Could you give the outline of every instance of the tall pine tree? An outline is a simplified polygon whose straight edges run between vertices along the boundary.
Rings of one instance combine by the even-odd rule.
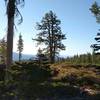
[[[18,25],[19,24],[23,21],[23,18],[18,8],[20,6],[24,6],[24,0],[4,0],[6,4],[6,8],[7,20],[7,61],[6,62],[7,68],[8,70],[11,65],[13,61],[12,57],[13,53],[13,42],[14,28],[15,17],[20,17],[18,21]]]
[[[23,41],[21,33],[19,36],[18,44],[16,45],[18,45],[17,49],[19,53],[19,61],[21,61],[23,48]]]
[[[38,38],[32,40],[36,40],[38,43],[39,44],[44,43],[46,47],[45,49],[44,47],[45,53],[47,53],[49,56],[50,63],[54,63],[55,61],[56,54],[58,54],[60,50],[65,50],[65,47],[63,43],[62,45],[62,40],[66,39],[65,36],[66,35],[62,33],[61,28],[60,26],[61,22],[57,17],[56,14],[51,11],[47,13],[46,13],[44,17],[42,19],[40,23],[37,23],[37,30],[39,30],[39,34],[38,32],[37,37]]]

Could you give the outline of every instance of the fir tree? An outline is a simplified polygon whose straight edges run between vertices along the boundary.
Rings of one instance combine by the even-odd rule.
[[[1,62],[5,64],[6,63],[6,59],[7,55],[6,57],[7,47],[7,43],[5,39],[3,38],[4,39],[0,40],[0,52]]]
[[[18,44],[16,45],[18,45],[17,49],[19,53],[19,61],[21,61],[23,48],[23,41],[21,33],[19,36]]]
[[[39,48],[37,53],[38,63],[39,61],[39,66],[42,64],[47,62],[47,60],[48,60],[46,56],[43,52],[43,50]]]

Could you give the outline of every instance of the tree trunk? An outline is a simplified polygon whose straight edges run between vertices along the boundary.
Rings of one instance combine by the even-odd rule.
[[[51,59],[53,64],[54,62],[55,64],[55,58],[54,60],[55,56],[54,54],[55,50],[54,45],[55,47],[54,43],[55,39],[54,41],[54,30],[53,32],[54,29],[53,22],[54,24],[53,19],[53,15],[51,15],[52,20],[51,29],[52,38],[51,39],[52,43],[51,41],[52,49],[52,59]]]
[[[50,46],[50,63],[53,64],[53,55],[52,52],[53,54],[52,50],[52,46]]]
[[[14,27],[14,21],[15,7],[15,0],[9,0],[8,3],[7,8],[7,12],[8,24],[7,37],[7,59],[6,66],[7,64],[7,69],[11,66],[12,62],[13,46],[13,41]]]
[[[50,25],[48,24],[48,34],[49,34],[49,52],[51,53],[49,54],[49,61],[50,63],[53,63],[53,60],[52,60],[52,48],[54,48],[52,47],[52,38],[51,38],[51,33],[50,33]],[[48,22],[49,23],[49,22]]]
[[[14,27],[14,17],[12,17],[8,19],[8,25],[7,38],[7,63],[6,61],[7,67],[10,67],[12,63],[13,49],[13,41]]]
[[[19,52],[19,63],[21,60],[21,56],[22,58],[21,52]]]
[[[8,20],[8,25],[7,38],[7,53],[6,66],[5,79],[5,84],[7,85],[8,84],[7,81],[10,80],[11,80],[11,76],[8,70],[10,69],[12,62],[13,46],[13,36],[14,28],[13,30],[14,22],[14,17],[13,17],[9,19]],[[7,86],[6,88],[8,88]]]

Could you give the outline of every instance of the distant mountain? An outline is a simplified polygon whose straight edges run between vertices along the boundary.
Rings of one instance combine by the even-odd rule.
[[[26,54],[22,54],[22,60],[27,60],[32,59],[36,56],[34,55]],[[13,55],[13,59],[14,61],[18,61],[19,59],[19,54],[14,52]]]

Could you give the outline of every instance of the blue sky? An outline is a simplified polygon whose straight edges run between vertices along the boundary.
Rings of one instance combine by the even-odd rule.
[[[62,42],[66,45],[66,50],[61,52],[60,54],[65,56],[70,55],[86,53],[91,51],[90,45],[93,43],[95,43],[94,38],[100,27],[100,24],[96,23],[96,20],[92,13],[89,10],[92,4],[95,0],[25,0],[25,4],[24,8],[19,8],[24,20],[22,24],[18,26],[16,20],[17,29],[19,30],[15,31],[14,38],[14,52],[17,52],[17,46],[16,46],[18,39],[19,33],[21,32],[23,37],[24,43],[24,49],[23,53],[28,54],[36,54],[37,52],[38,47],[36,47],[36,43],[32,41],[32,38],[36,37],[36,33],[38,33],[38,31],[36,31],[36,22],[40,22],[45,13],[49,12],[51,10],[56,13],[56,14],[61,21],[61,24],[62,32],[66,34],[67,39]],[[6,14],[4,0],[1,0],[0,5],[0,39],[4,36],[6,35],[7,26],[6,23]],[[100,0],[96,0],[99,4],[100,4]]]

